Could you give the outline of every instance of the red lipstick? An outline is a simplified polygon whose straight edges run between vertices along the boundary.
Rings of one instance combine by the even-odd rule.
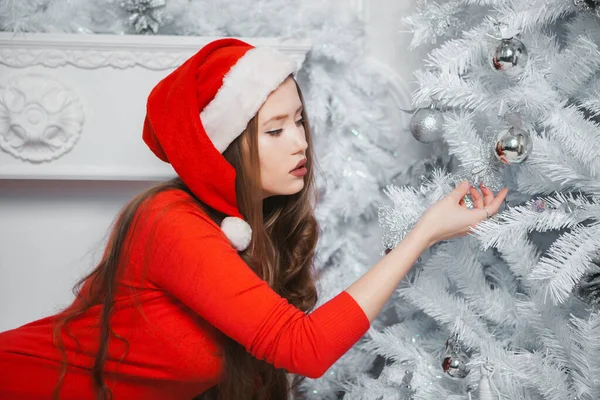
[[[306,175],[307,171],[307,169],[305,166],[307,162],[307,158],[303,158],[305,159],[300,160],[294,169],[290,171],[290,174],[299,177]]]

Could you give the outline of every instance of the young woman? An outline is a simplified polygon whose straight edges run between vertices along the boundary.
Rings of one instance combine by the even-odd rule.
[[[160,82],[149,95],[142,139],[159,158],[171,164],[179,177],[135,197],[120,213],[99,266],[77,284],[78,292],[72,304],[60,313],[0,334],[0,399],[59,399],[285,399],[300,378],[289,384],[288,373],[317,379],[365,333],[421,252],[438,241],[464,235],[481,220],[496,212],[507,193],[506,188],[496,195],[482,187],[483,196],[465,182],[429,209],[408,236],[361,278],[325,304],[313,310],[317,297],[311,269],[318,231],[314,216],[313,149],[303,99],[294,78],[297,63],[274,49],[258,48],[231,38],[213,41]],[[469,210],[460,201],[470,189],[477,208]]]

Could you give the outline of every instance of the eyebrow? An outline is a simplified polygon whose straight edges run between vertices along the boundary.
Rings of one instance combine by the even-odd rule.
[[[289,116],[286,114],[283,114],[275,116],[272,117],[268,120],[263,123],[263,125],[265,125],[270,122],[272,121],[276,121],[284,119],[285,119]],[[295,114],[296,114],[303,109],[303,105],[302,105],[296,110]]]

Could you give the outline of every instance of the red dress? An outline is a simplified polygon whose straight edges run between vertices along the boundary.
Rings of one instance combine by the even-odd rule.
[[[239,342],[254,356],[293,373],[315,378],[320,376],[368,330],[369,322],[362,309],[346,291],[341,293],[309,314],[300,311],[277,294],[244,263],[217,225],[182,191],[172,190],[156,195],[137,226],[129,254],[129,264],[119,282],[111,328],[130,343],[127,354],[125,344],[111,337],[108,360],[105,365],[105,378],[116,399],[143,399],[147,400],[190,399],[219,382],[223,366],[219,343],[219,331]],[[0,333],[0,400],[48,399],[59,378],[61,353],[52,343],[52,325],[55,315]],[[94,399],[91,370],[98,343],[99,306],[92,308],[69,324],[70,332],[78,339],[80,346],[64,332],[62,336],[67,350],[68,369],[60,394],[60,399]],[[147,268],[147,276],[142,280],[143,268]],[[136,294],[140,304],[135,304]]]

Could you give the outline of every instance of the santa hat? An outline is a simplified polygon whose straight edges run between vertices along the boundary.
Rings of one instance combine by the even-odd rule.
[[[213,41],[206,45],[198,52],[156,85],[149,95],[143,133],[143,140],[157,157],[173,166],[175,171],[190,190],[204,203],[228,216],[222,221],[221,228],[237,251],[244,251],[250,243],[252,232],[250,227],[238,210],[235,189],[236,171],[221,154],[243,131],[270,94],[289,76],[297,71],[296,61],[273,48],[255,47],[238,39],[226,38]]]

